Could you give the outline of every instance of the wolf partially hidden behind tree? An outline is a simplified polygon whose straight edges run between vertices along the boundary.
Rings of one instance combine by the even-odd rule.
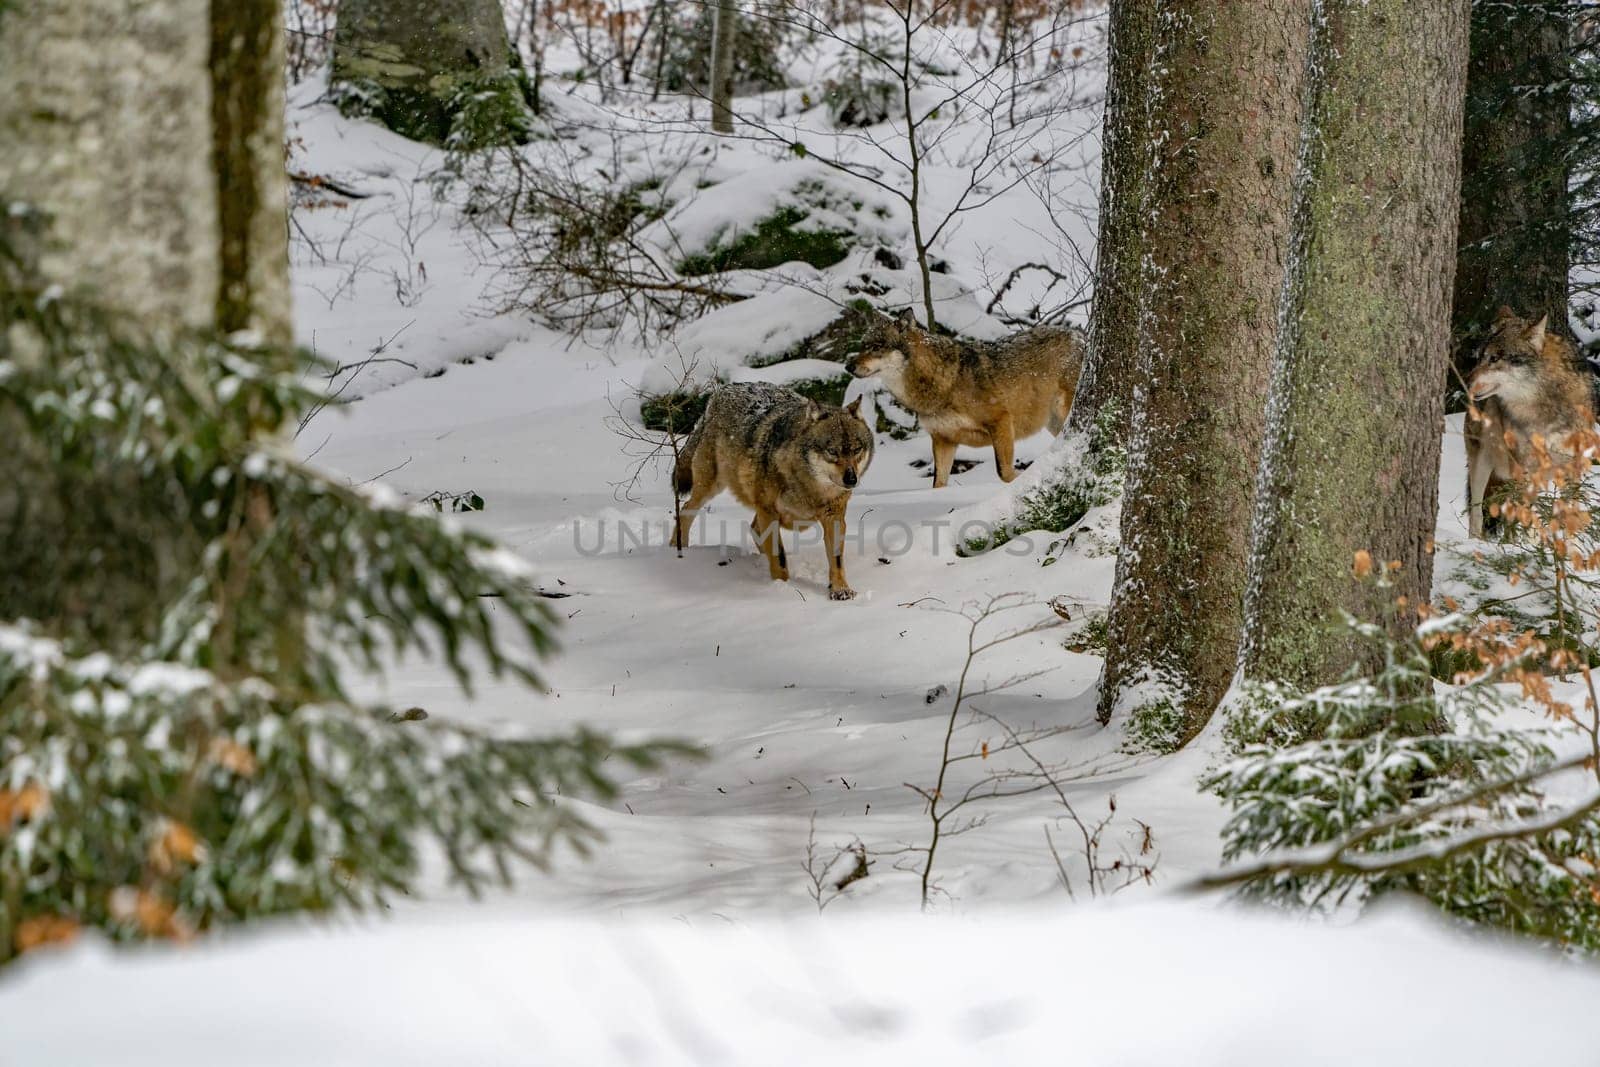
[[[846,510],[851,495],[872,459],[875,439],[860,413],[860,398],[844,408],[821,405],[785,387],[767,383],[738,383],[719,386],[677,457],[673,483],[678,496],[688,496],[679,513],[674,546],[686,548],[690,526],[705,503],[724,487],[756,514],[751,528],[774,580],[788,580],[788,563],[780,531],[821,523],[828,559],[830,600],[849,600],[856,595],[846,581],[843,564]]]
[[[1573,344],[1548,329],[1548,315],[1530,323],[1504,306],[1497,313],[1466,386],[1472,405],[1463,424],[1468,463],[1469,533],[1474,538],[1483,538],[1485,501],[1495,499],[1503,487],[1538,467],[1535,454],[1539,442],[1555,458],[1571,459],[1575,435],[1589,431],[1595,423],[1591,376],[1581,363]]]
[[[1015,479],[1014,444],[1044,428],[1058,434],[1070,411],[1082,363],[1082,346],[1073,330],[1051,326],[1036,326],[995,342],[969,341],[941,336],[921,327],[908,313],[876,324],[863,339],[860,353],[846,364],[855,377],[878,377],[897,402],[915,414],[932,439],[935,489],[947,485],[957,446],[992,447],[999,476],[1005,483]]]

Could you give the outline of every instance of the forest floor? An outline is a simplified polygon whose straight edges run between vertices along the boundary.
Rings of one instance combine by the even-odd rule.
[[[961,450],[975,465],[938,491],[930,486],[928,437],[878,434],[876,458],[851,502],[846,566],[857,600],[828,601],[824,556],[815,536],[789,539],[793,581],[773,583],[748,536],[749,513],[727,494],[715,499],[682,557],[668,545],[672,507],[667,462],[645,462],[617,425],[638,426],[640,387],[660,389],[686,361],[699,377],[793,381],[817,374],[815,358],[755,367],[826,323],[859,279],[875,282],[881,307],[914,299],[914,273],[876,263],[873,249],[907,239],[905,220],[887,209],[873,240],[832,268],[739,273],[748,298],[668,333],[621,328],[573,336],[488,307],[498,282],[455,197],[426,179],[444,165],[439,153],[338,115],[305,85],[291,103],[297,168],[370,195],[297,213],[296,292],[301,339],[350,371],[334,380],[356,402],[321,412],[300,431],[297,449],[356,484],[378,479],[411,501],[476,493],[485,509],[452,519],[491,533],[532,563],[563,622],[546,694],[491,683],[466,696],[437,663],[400,663],[374,686],[388,702],[534,734],[587,726],[628,738],[672,736],[702,747],[707,758],[627,781],[614,804],[574,803],[607,837],[590,857],[560,856],[552,875],[525,879],[502,903],[535,911],[738,918],[815,911],[813,869],[859,841],[873,863],[830,908],[916,909],[930,828],[925,800],[910,786],[932,791],[969,636],[968,614],[1007,593],[1024,602],[982,625],[983,638],[1058,620],[1052,601],[1073,618],[984,652],[972,665],[968,689],[1002,688],[964,707],[951,749],[962,754],[1001,746],[1001,727],[971,718],[975,709],[1042,738],[1035,747],[1063,788],[974,805],[944,827],[980,823],[941,841],[931,874],[933,908],[957,912],[1028,902],[1051,908],[1088,893],[1086,859],[1063,803],[1092,825],[1108,816],[1096,859],[1156,866],[1120,897],[1145,896],[1218,866],[1224,810],[1196,784],[1217,757],[1209,738],[1170,758],[1130,753],[1120,723],[1102,728],[1092,715],[1101,654],[1085,636],[1110,597],[1117,531],[1117,505],[1095,509],[1067,535],[1039,531],[971,559],[956,554],[962,523],[1001,515],[1062,458],[1043,434],[1018,447],[1027,472],[1003,487],[987,451]],[[1093,247],[1098,74],[1090,67],[1078,74],[1084,106],[1053,112],[1050,133],[1062,151],[1049,223],[1034,185],[1011,186],[939,248],[947,269],[936,277],[941,317],[981,336],[1009,329],[983,308],[1012,267]],[[673,248],[701,248],[718,232],[709,210],[746,221],[783,206],[805,164],[768,145],[721,141],[668,124],[620,146],[583,100],[557,98],[568,136],[599,169],[665,165]],[[1464,534],[1461,419],[1450,419],[1441,461],[1440,586],[1449,589]],[[803,136],[840,156],[866,151],[854,135],[830,134],[820,119]],[[959,190],[965,172],[953,165],[925,174],[929,189]],[[978,759],[946,783],[949,796],[995,770]],[[395,279],[431,279],[403,300]],[[701,159],[692,178],[670,159]]]

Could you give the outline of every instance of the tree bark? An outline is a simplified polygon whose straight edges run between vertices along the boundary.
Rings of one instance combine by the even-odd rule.
[[[287,346],[293,342],[288,269],[288,212],[284,146],[285,66],[281,0],[213,0],[211,14],[212,157],[218,195],[218,241],[220,270],[214,326],[223,333],[251,330],[273,345]]]
[[[1455,340],[1451,386],[1458,388],[1474,363],[1474,353],[1498,307],[1506,305],[1532,320],[1549,313],[1553,329],[1565,330],[1571,237],[1568,154],[1572,135],[1572,94],[1562,87],[1570,77],[1568,53],[1572,32],[1569,0],[1476,0],[1473,5],[1462,171],[1462,197],[1452,321]]]
[[[734,120],[733,103],[733,77],[738,15],[736,0],[717,0],[714,12],[710,93],[713,132],[732,133]]]
[[[1100,429],[1108,443],[1125,443],[1132,405],[1132,386],[1138,349],[1140,275],[1142,260],[1142,208],[1146,206],[1146,181],[1152,165],[1146,101],[1150,64],[1154,56],[1156,0],[1110,0],[1107,49],[1108,80],[1102,134],[1101,183],[1096,281],[1089,321],[1087,351],[1069,420],[1071,430],[1087,434]]]
[[[0,19],[0,196],[30,205],[47,215],[37,266],[45,278],[93,293],[101,303],[156,325],[208,326],[215,315],[220,259],[217,184],[213,174],[210,51],[210,0],[18,0]]]
[[[500,0],[341,0],[336,24],[332,78],[335,87],[350,87],[382,99],[365,101],[377,119],[404,135],[442,145],[450,135],[454,114],[453,100],[462,87],[510,79],[515,65]]]
[[[1443,409],[1440,381],[1446,368],[1460,188],[1460,151],[1467,64],[1469,0],[1325,0],[1325,19],[1316,41],[1315,98],[1297,191],[1294,262],[1285,294],[1255,518],[1255,534],[1241,663],[1248,677],[1307,686],[1334,681],[1363,656],[1340,622],[1341,613],[1410,630],[1395,600],[1413,607],[1430,596]],[[1380,569],[1397,563],[1386,587],[1351,574],[1356,552],[1364,549]]]
[[[1156,144],[1143,217],[1138,348],[1120,556],[1108,623],[1108,656],[1098,704],[1103,722],[1121,707],[1138,716],[1164,717],[1162,744],[1182,743],[1200,729],[1229,685],[1239,641],[1249,544],[1248,524],[1275,334],[1274,308],[1283,282],[1311,24],[1312,0],[1162,0],[1155,12],[1156,44],[1143,136]]]
[[[269,343],[290,342],[281,5],[274,0],[21,0],[0,15],[0,204],[28,206],[26,246],[29,274],[128,320],[131,335],[160,336],[182,330],[249,331]],[[0,408],[0,437],[14,449],[0,496],[0,617],[30,616],[48,627],[92,619],[98,633],[119,633],[118,617],[135,618],[192,578],[197,550],[185,531],[132,529],[120,540],[104,533],[122,521],[124,487],[138,484],[122,470],[93,471],[94,489],[84,492],[85,471],[56,471]],[[57,550],[75,536],[95,536],[118,543],[118,552],[85,575],[82,554]]]

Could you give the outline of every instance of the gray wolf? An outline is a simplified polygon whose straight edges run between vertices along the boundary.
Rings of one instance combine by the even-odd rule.
[[[1014,442],[1046,428],[1058,434],[1070,410],[1082,362],[1082,346],[1073,330],[1040,325],[995,342],[964,341],[938,335],[919,326],[909,314],[878,322],[864,337],[860,353],[847,363],[847,369],[859,378],[877,376],[900,404],[914,413],[931,437],[936,488],[947,485],[957,445],[992,446],[998,473],[1005,483],[1014,480]]]
[[[1594,420],[1590,384],[1571,343],[1548,330],[1548,315],[1532,323],[1504,307],[1500,308],[1466,385],[1473,407],[1464,421],[1468,467],[1469,533],[1476,538],[1483,537],[1485,497],[1493,495],[1498,486],[1518,480],[1535,465],[1533,442],[1539,437],[1554,458],[1571,458],[1573,435],[1590,431]]]
[[[860,398],[845,408],[823,406],[785,387],[764,383],[743,383],[718,386],[676,460],[673,484],[678,495],[689,497],[680,510],[674,545],[685,547],[689,528],[703,504],[724,487],[755,513],[752,529],[774,580],[788,580],[788,565],[779,530],[821,523],[828,558],[830,599],[843,600],[856,596],[845,579],[843,560],[846,506],[873,456],[874,438],[859,411]]]

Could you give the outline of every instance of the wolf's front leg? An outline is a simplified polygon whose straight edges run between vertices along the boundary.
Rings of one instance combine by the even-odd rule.
[[[931,434],[934,474],[934,488],[946,487],[952,469],[957,447],[957,442]]]
[[[782,542],[780,525],[775,515],[758,511],[751,527],[758,546],[769,563],[769,575],[773,581],[786,581],[789,576],[784,546]]]
[[[825,549],[828,557],[829,577],[829,595],[831,600],[847,600],[855,597],[855,591],[849,587],[845,577],[842,557],[845,534],[845,505],[841,504],[827,512],[822,516]]]
[[[1017,477],[1014,461],[1014,425],[1010,414],[1001,416],[991,432],[994,453],[997,470],[1002,481],[1008,483]]]

